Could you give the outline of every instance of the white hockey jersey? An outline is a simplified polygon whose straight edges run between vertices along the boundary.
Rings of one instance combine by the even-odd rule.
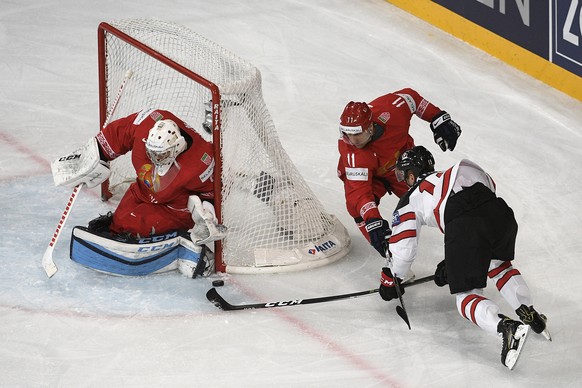
[[[392,258],[392,273],[401,278],[408,273],[417,253],[418,240],[422,225],[426,225],[439,228],[445,234],[444,215],[447,202],[452,193],[457,193],[465,187],[469,187],[478,182],[482,183],[495,193],[495,184],[491,177],[477,164],[464,158],[459,162],[444,172],[435,172],[418,181],[401,199],[393,214],[392,223],[392,234],[389,241],[389,248]]]

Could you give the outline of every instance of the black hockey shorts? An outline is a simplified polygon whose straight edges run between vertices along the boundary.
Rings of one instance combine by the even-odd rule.
[[[503,199],[498,197],[485,186],[479,183],[450,197],[447,203],[445,211],[445,262],[450,291],[452,294],[477,288],[486,288],[488,268],[492,259],[505,260],[514,260],[515,244],[518,227],[512,210]]]

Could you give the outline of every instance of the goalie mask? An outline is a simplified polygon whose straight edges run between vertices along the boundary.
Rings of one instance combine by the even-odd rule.
[[[147,155],[156,168],[157,175],[162,176],[167,173],[179,154],[186,149],[186,142],[184,138],[181,134],[178,125],[172,120],[162,120],[155,123],[149,131],[148,137],[145,142],[146,150]]]

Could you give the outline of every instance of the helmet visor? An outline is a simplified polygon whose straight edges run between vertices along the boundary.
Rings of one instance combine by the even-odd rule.
[[[397,181],[400,182],[401,182],[405,180],[405,173],[404,171],[397,168],[396,167],[394,171]]]

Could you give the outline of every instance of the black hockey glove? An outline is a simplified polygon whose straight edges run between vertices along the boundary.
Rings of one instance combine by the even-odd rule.
[[[434,281],[437,286],[442,287],[448,284],[447,273],[444,260],[443,260],[437,265],[434,276]]]
[[[104,215],[102,215],[88,222],[88,231],[95,233],[104,233],[109,232],[109,228],[112,222],[113,217],[113,213],[111,211]]]
[[[461,129],[459,125],[451,119],[449,114],[445,111],[442,111],[433,117],[431,122],[430,127],[434,135],[434,140],[439,146],[443,152],[447,150],[453,151],[456,145],[458,137],[461,135]]]
[[[379,293],[383,300],[389,301],[393,299],[398,298],[398,294],[396,288],[394,278],[391,271],[387,266],[382,269],[381,279],[381,283],[379,289]],[[398,277],[398,282],[401,294],[403,295],[405,291],[404,287],[402,285],[402,280]]]
[[[370,237],[370,242],[373,247],[379,252],[382,257],[386,257],[386,253],[388,249],[388,240],[391,236],[391,232],[389,224],[386,220],[378,218],[372,218],[368,220],[367,219],[365,227]]]

